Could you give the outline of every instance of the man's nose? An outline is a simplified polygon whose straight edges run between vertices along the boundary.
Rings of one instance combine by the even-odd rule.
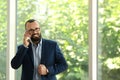
[[[37,30],[34,30],[33,33],[37,33]]]

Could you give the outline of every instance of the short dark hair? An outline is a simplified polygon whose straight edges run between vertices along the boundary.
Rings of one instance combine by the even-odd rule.
[[[25,24],[25,28],[26,30],[26,25],[28,22],[31,23],[37,20],[33,19],[30,19],[26,21]]]

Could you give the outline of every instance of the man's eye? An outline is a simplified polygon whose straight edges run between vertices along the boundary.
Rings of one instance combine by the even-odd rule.
[[[32,29],[28,30],[31,31],[35,31]]]

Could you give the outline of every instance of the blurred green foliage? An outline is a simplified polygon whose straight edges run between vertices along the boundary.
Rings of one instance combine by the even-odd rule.
[[[56,40],[60,46],[62,50],[69,65],[69,66],[68,70],[61,74],[57,76],[59,79],[60,80],[87,80],[88,78],[88,5],[86,1],[72,0],[67,1],[63,0],[59,0],[55,1],[49,0],[40,1],[36,2],[37,1],[32,1],[32,3],[30,3],[29,0],[27,0],[29,2],[25,2],[27,1],[25,0],[20,0],[18,1],[17,16],[18,14],[17,23],[17,41],[18,45],[21,44],[23,34],[20,34],[24,32],[24,24],[26,20],[30,18],[34,18],[38,20],[40,23],[42,30],[42,34],[43,38],[47,38],[49,39]],[[27,8],[26,4],[29,3],[29,8]]]
[[[5,80],[6,78],[6,50],[7,44],[6,46],[7,42],[7,5],[6,7],[7,3],[5,0],[0,0],[0,80]]]
[[[98,72],[100,72],[99,75],[101,75],[101,79],[98,80],[120,80],[119,72],[120,70],[120,56],[119,58],[120,54],[120,9],[119,11],[120,7],[120,1],[112,0],[101,0],[101,1],[99,0],[98,11],[98,36],[99,36],[98,40],[99,48],[98,46],[99,52],[98,51],[99,55],[98,54],[99,61],[101,65],[101,70]],[[99,67],[100,69],[100,66]]]
[[[84,0],[31,0],[21,0],[17,0],[17,45],[21,44],[23,36],[24,30],[25,29],[24,24],[27,19],[34,18],[38,20],[39,21],[42,28],[42,34],[43,38],[47,38],[49,39],[56,40],[60,46],[68,63],[69,67],[68,70],[58,75],[57,74],[58,80],[89,80],[88,77],[88,19],[88,1]],[[120,32],[120,9],[120,1],[110,0],[102,0],[97,2],[99,3],[98,7],[98,80],[120,80],[119,74],[120,68],[120,57],[119,59],[120,51],[120,36],[119,38]],[[6,51],[7,45],[6,47],[7,41],[7,1],[1,0],[0,1],[0,25],[1,23],[0,32],[0,80],[5,80],[6,76],[5,65],[6,67]],[[20,70],[18,70],[17,73],[17,79],[15,80],[20,80]]]

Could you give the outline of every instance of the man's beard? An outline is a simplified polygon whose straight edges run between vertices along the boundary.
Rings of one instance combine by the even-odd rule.
[[[41,39],[41,34],[33,34],[31,37],[32,42],[35,43],[39,43]],[[35,36],[33,35],[37,35],[37,37]]]

